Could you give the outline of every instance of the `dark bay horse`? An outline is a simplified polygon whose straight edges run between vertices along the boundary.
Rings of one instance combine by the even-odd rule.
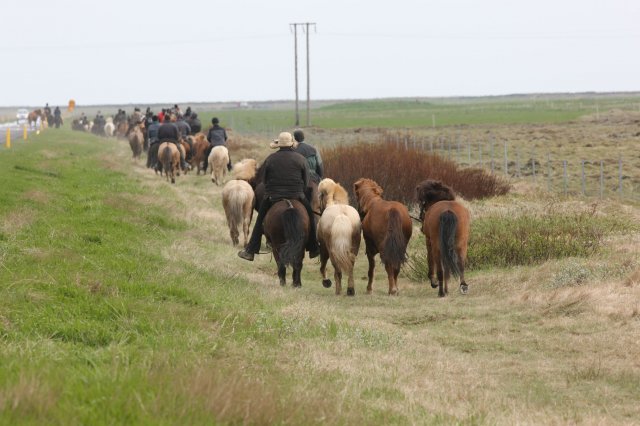
[[[426,242],[428,262],[428,275],[432,288],[439,288],[438,295],[443,298],[448,292],[448,281],[451,274],[460,279],[460,290],[462,294],[467,294],[468,286],[464,278],[464,269],[466,261],[470,224],[470,216],[467,208],[457,201],[451,188],[435,180],[425,180],[416,187],[417,198],[420,205],[420,217],[423,221],[422,230],[426,238]],[[437,283],[434,277],[434,266],[437,272]]]
[[[278,267],[278,277],[282,286],[286,285],[286,267],[290,265],[293,269],[292,279],[294,287],[301,287],[301,273],[306,246],[309,234],[309,219],[305,207],[298,200],[280,200],[273,204],[264,218],[264,234],[268,243],[272,248],[273,255]]]
[[[367,293],[371,294],[375,263],[375,255],[379,253],[386,270],[388,277],[390,295],[398,295],[397,280],[400,269],[407,257],[406,252],[408,242],[412,234],[412,223],[406,206],[400,202],[392,201],[387,201],[381,198],[383,190],[376,182],[370,179],[362,178],[354,183],[354,190],[358,203],[358,209],[362,222],[362,227],[366,248],[366,254],[369,262]]]

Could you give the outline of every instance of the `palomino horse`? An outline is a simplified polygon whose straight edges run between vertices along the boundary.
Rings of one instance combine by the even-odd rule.
[[[175,144],[171,142],[164,142],[159,146],[158,157],[160,166],[164,172],[168,182],[170,178],[171,184],[175,184],[175,177],[177,173],[179,176],[180,158],[180,154]]]
[[[106,122],[104,126],[104,134],[108,137],[113,137],[114,135],[115,130],[115,126],[113,123],[113,118],[111,117],[106,117]]]
[[[229,156],[227,148],[221,145],[216,146],[212,149],[208,159],[209,166],[211,167],[211,181],[217,185],[224,183],[224,178],[226,174],[227,170],[227,165],[229,161]]]
[[[320,247],[320,270],[323,280],[323,286],[328,289],[331,285],[331,280],[327,279],[326,270],[327,260],[331,260],[334,270],[334,278],[336,282],[335,294],[340,296],[342,274],[346,273],[348,277],[347,295],[351,296],[355,295],[353,271],[356,257],[358,253],[361,240],[361,222],[357,211],[348,204],[348,196],[346,190],[331,179],[322,179],[318,186],[321,215],[318,225],[318,239]]]
[[[239,242],[239,233],[238,228],[242,226],[244,242],[244,246],[247,245],[249,234],[249,228],[252,218],[253,213],[254,193],[249,183],[244,180],[229,180],[222,189],[222,201],[233,245],[237,246]]]
[[[209,144],[204,133],[198,132],[194,137],[193,149],[192,154],[190,161],[191,166],[197,170],[197,176],[202,170],[204,174],[204,168],[203,168],[205,156],[205,152],[209,145]]]
[[[133,159],[139,159],[143,151],[144,137],[143,131],[144,125],[143,123],[140,123],[131,130],[127,136],[132,150],[133,155]]]
[[[443,298],[448,292],[448,281],[451,274],[460,279],[460,290],[462,294],[467,294],[468,286],[464,279],[464,275],[470,226],[470,216],[468,210],[461,203],[456,201],[453,191],[447,186],[436,180],[425,180],[416,187],[417,198],[420,205],[420,217],[423,221],[422,231],[426,238],[426,242],[428,262],[428,275],[432,288],[439,288],[438,295]],[[437,273],[437,282],[435,281],[433,270],[435,266]]]
[[[398,295],[397,279],[401,266],[406,260],[406,248],[412,233],[412,222],[405,204],[394,201],[387,201],[381,198],[383,190],[376,182],[370,179],[361,178],[353,184],[358,203],[360,215],[363,219],[362,226],[366,247],[366,252],[369,264],[367,294],[371,293],[375,265],[374,256],[379,253],[386,270],[388,277],[390,295]]]
[[[264,234],[268,243],[272,248],[273,255],[278,267],[278,277],[282,286],[286,285],[286,267],[290,265],[293,269],[292,279],[294,287],[301,287],[301,273],[305,251],[305,247],[308,241],[309,231],[309,219],[305,208],[302,203],[296,200],[288,200],[284,199],[277,202],[269,209],[264,219]]]

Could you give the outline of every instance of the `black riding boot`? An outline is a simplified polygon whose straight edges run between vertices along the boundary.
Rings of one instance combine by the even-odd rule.
[[[308,241],[306,248],[309,253],[309,257],[312,258],[319,256],[319,245],[317,240],[316,229],[315,216],[312,210],[311,204],[309,202],[304,196],[299,199],[304,206],[307,212],[309,219],[309,227],[310,225]]]
[[[263,220],[273,203],[267,196],[262,202],[249,241],[244,249],[238,253],[238,256],[244,259],[252,261],[254,257],[254,254],[258,253],[260,250],[263,231]]]

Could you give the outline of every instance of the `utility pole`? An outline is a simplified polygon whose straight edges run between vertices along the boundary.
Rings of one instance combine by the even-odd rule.
[[[298,79],[298,67],[297,44],[297,26],[301,24],[298,23],[293,23],[289,26],[293,28],[294,36],[294,52],[295,74],[295,126],[299,126],[299,102]]]
[[[307,103],[306,107],[307,113],[306,125],[310,127],[310,55],[309,38],[310,26],[315,27],[316,23],[306,22],[304,23],[293,23],[289,25],[293,27],[294,35],[294,42],[295,78],[295,91],[296,99],[295,103],[296,107],[296,126],[299,126],[299,103],[298,80],[298,67],[297,44],[297,26],[300,25],[300,26],[304,25],[303,31],[306,33],[306,43],[307,87]]]

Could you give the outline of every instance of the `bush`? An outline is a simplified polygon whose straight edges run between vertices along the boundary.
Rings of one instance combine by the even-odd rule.
[[[355,201],[353,190],[353,183],[363,177],[373,179],[384,189],[384,198],[410,204],[415,202],[415,186],[426,179],[437,179],[450,186],[457,193],[469,200],[506,194],[509,190],[509,184],[501,178],[487,173],[484,169],[472,168],[462,168],[452,161],[436,155],[391,142],[389,136],[385,134],[378,143],[370,144],[362,143],[337,147],[321,151],[325,168],[325,176],[332,178],[348,190],[352,201]]]

